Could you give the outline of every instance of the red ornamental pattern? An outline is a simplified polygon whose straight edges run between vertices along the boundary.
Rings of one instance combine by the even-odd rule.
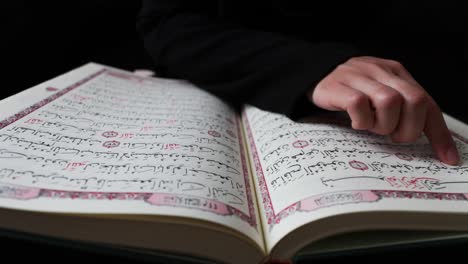
[[[255,169],[258,179],[259,188],[264,210],[270,230],[276,225],[280,223],[285,218],[298,212],[307,212],[306,210],[302,211],[299,206],[302,201],[294,203],[277,213],[275,213],[271,200],[269,192],[259,157],[251,128],[245,112],[243,113],[244,124],[246,128],[248,141],[251,147]],[[383,198],[392,199],[418,199],[431,200],[435,199],[442,200],[447,200],[468,201],[468,194],[460,193],[436,193],[412,191],[400,191],[364,190],[364,192],[370,192],[377,196],[377,199],[370,201],[355,201],[358,202],[375,202],[379,201]],[[369,168],[365,163],[354,160],[349,162],[349,164],[352,168],[360,170],[365,170]],[[464,143],[468,143],[468,140],[456,134],[453,134],[457,137],[462,138]],[[304,201],[311,197],[306,197],[303,201]],[[327,193],[321,195],[327,195]],[[322,207],[317,207],[318,209]]]
[[[102,192],[89,192],[73,191],[51,190],[17,186],[4,185],[0,185],[0,197],[15,199],[30,199],[42,197],[66,199],[96,199],[100,200],[104,199],[109,200],[147,200],[156,193],[124,193]],[[0,129],[1,129],[15,122],[72,90],[101,74],[105,73],[112,76],[122,78],[141,81],[145,78],[136,78],[132,75],[114,73],[107,70],[103,69],[81,80],[66,88],[59,91],[55,88],[50,87],[45,89],[50,92],[57,91],[58,92],[16,114],[0,121]],[[248,202],[249,215],[233,207],[226,204],[228,210],[231,214],[244,220],[254,227],[257,227],[256,216],[256,211],[253,206],[252,193],[248,176],[248,170],[243,146],[242,138],[238,138],[240,145],[246,191]],[[104,142],[102,146],[108,148],[118,147],[121,142],[113,140]],[[115,131],[107,131],[102,134],[103,137],[110,138],[120,135]],[[220,137],[221,133],[211,130],[207,133],[214,137]],[[239,123],[236,122],[238,133],[241,133]],[[172,143],[169,147],[174,148],[179,147]],[[170,120],[169,124],[174,124],[177,120]],[[74,166],[78,166],[78,163],[70,165],[70,169]],[[151,129],[154,127],[149,127],[145,126],[144,129]],[[234,124],[232,120],[226,120]],[[10,190],[7,193],[4,189]],[[235,137],[236,137],[232,131],[230,131]],[[125,136],[130,137],[130,135]]]

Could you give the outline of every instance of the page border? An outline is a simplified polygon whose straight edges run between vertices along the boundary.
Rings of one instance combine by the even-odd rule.
[[[237,118],[236,125],[238,132],[238,143],[239,141],[242,168],[248,205],[249,215],[227,204],[211,199],[190,195],[175,195],[167,193],[111,192],[98,192],[68,191],[29,187],[0,182],[0,198],[6,198],[22,200],[34,199],[42,197],[66,199],[84,199],[88,200],[92,199],[123,200],[142,200],[154,206],[169,206],[195,209],[220,215],[232,215],[240,218],[258,231],[258,225],[254,206],[252,198],[252,190],[250,184],[246,157],[242,137],[239,118]],[[5,119],[0,121],[0,130],[23,118],[60,97],[77,88],[87,82],[103,74],[108,74],[114,77],[134,80],[138,82],[152,78],[139,76],[114,70],[104,68],[80,80],[48,97]],[[47,91],[52,92],[59,90],[54,87],[44,87]]]
[[[431,192],[408,191],[388,190],[358,190],[331,192],[308,197],[287,206],[279,212],[275,212],[264,174],[260,159],[254,139],[250,124],[245,108],[242,110],[242,119],[247,133],[247,137],[249,142],[255,170],[258,177],[258,183],[267,220],[267,224],[270,230],[284,219],[296,212],[308,212],[332,206],[354,203],[363,203],[361,202],[374,203],[386,198],[409,199],[440,200],[461,201],[468,201],[468,193],[453,193]],[[452,135],[464,143],[468,145],[468,140],[459,134],[451,131]]]

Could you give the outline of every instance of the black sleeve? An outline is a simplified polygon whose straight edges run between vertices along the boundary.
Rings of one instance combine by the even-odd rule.
[[[144,0],[137,21],[137,28],[143,38],[146,50],[153,60],[157,74],[165,77],[186,79],[200,87],[238,106],[245,103],[249,103],[265,110],[282,113],[294,118],[296,108],[305,103],[305,92],[313,88],[317,82],[339,64],[357,53],[354,49],[346,45],[335,43],[311,43],[278,34],[253,30],[226,22],[206,12],[210,6],[206,6],[209,1],[216,7],[216,1],[170,0]]]

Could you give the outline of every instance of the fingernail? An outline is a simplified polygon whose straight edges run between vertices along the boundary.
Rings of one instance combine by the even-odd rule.
[[[445,157],[447,162],[451,164],[452,165],[458,165],[459,163],[459,158],[458,149],[457,151],[456,147],[450,147],[447,151]]]

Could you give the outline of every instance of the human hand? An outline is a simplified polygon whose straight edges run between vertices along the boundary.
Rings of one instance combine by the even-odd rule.
[[[317,106],[324,109],[334,111],[346,111],[352,120],[352,128],[360,130],[367,130],[382,135],[389,135],[394,142],[413,142],[423,133],[427,136],[437,157],[446,164],[455,165],[459,163],[459,156],[453,140],[445,122],[440,108],[427,92],[416,82],[410,74],[399,62],[373,57],[355,57],[338,66],[335,70],[319,82],[317,86],[309,92],[308,97]]]

